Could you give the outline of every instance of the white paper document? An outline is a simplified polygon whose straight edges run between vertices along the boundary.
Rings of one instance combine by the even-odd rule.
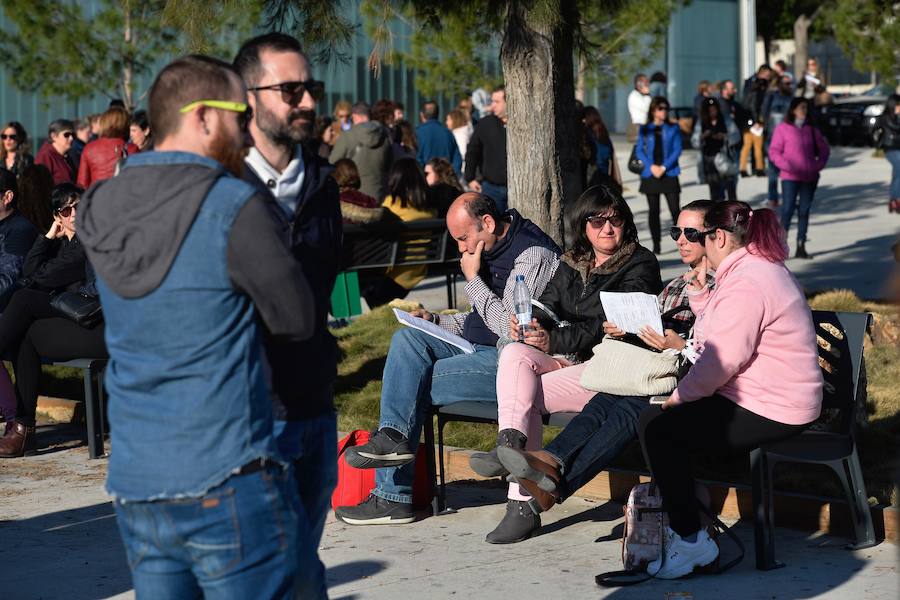
[[[630,333],[636,333],[645,326],[649,326],[659,334],[663,335],[662,321],[658,306],[657,296],[640,292],[619,293],[615,292],[600,292],[601,301],[607,321],[611,322],[624,331]]]
[[[475,353],[475,347],[470,342],[459,336],[449,332],[437,325],[419,317],[416,317],[407,312],[394,308],[393,312],[400,323],[419,330],[456,347],[461,349],[465,353]]]

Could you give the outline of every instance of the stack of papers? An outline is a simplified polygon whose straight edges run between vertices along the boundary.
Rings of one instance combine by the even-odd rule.
[[[657,297],[650,294],[639,292],[622,293],[612,292],[600,292],[601,301],[607,321],[612,323],[625,332],[636,334],[641,328],[648,326],[659,334],[664,335]]]
[[[460,349],[465,353],[475,353],[475,346],[465,339],[459,336],[449,332],[431,322],[419,317],[414,316],[407,312],[394,308],[393,311],[396,317],[401,324],[417,329]]]

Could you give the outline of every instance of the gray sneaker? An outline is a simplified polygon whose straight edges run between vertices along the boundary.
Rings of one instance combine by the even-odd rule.
[[[367,469],[402,466],[415,460],[415,455],[410,449],[407,439],[397,431],[383,429],[376,432],[365,445],[351,447],[344,453],[345,459],[350,466],[360,469]]]
[[[411,504],[396,502],[384,499],[371,493],[367,499],[355,506],[336,507],[335,512],[336,518],[348,524],[357,525],[402,524],[412,523],[416,518]]]

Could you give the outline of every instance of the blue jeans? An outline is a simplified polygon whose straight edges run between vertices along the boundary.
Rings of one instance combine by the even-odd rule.
[[[890,199],[896,200],[900,199],[900,149],[886,150],[885,155],[892,168],[892,172],[890,186]]]
[[[295,484],[290,473],[273,466],[255,473],[233,476],[201,497],[144,502],[115,501],[118,524],[125,548],[137,598],[159,600],[203,597],[208,599],[293,598],[295,592],[297,513],[299,505]]]
[[[475,354],[465,354],[462,350],[415,329],[404,328],[397,331],[392,338],[384,370],[379,428],[391,427],[408,437],[412,452],[417,447],[422,427],[427,419],[427,410],[430,405],[440,406],[462,401],[496,401],[496,382],[498,355],[496,347],[477,345]],[[377,469],[375,495],[394,502],[412,503],[412,487],[415,470],[413,462],[399,467]]]
[[[331,496],[337,482],[337,464],[336,457],[337,435],[336,416],[333,411],[315,418],[296,421],[275,421],[274,432],[279,451],[285,460],[292,462],[302,510],[298,515],[297,542],[298,546],[297,595],[303,598],[327,598],[327,585],[325,579],[325,568],[317,553],[330,503]]]
[[[777,202],[780,199],[778,189],[778,180],[780,175],[780,171],[771,161],[767,169],[768,183],[768,200]]]
[[[506,211],[508,208],[508,187],[491,183],[485,180],[482,180],[481,185],[483,194],[493,199],[498,209],[501,213]]]
[[[638,419],[642,411],[649,406],[649,397],[619,396],[599,392],[545,449],[564,465],[559,490],[561,499],[566,499],[592,479],[612,462],[632,440],[636,439]]]
[[[791,220],[796,207],[798,214],[798,229],[797,242],[805,242],[808,226],[808,222],[815,191],[817,186],[817,181],[806,182],[802,181],[782,180],[783,201],[782,214],[782,224],[786,232],[789,231]]]

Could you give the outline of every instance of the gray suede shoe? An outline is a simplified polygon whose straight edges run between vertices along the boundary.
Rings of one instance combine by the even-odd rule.
[[[527,539],[542,526],[539,514],[535,513],[527,501],[508,500],[504,517],[496,528],[486,536],[485,541],[492,544],[507,544],[520,542]]]
[[[505,477],[509,472],[502,464],[497,455],[497,448],[495,448],[488,452],[475,452],[470,456],[469,463],[473,471],[484,477]],[[498,432],[497,441],[497,447],[507,447],[520,449],[524,449],[527,438],[524,434],[514,429],[505,429]]]

